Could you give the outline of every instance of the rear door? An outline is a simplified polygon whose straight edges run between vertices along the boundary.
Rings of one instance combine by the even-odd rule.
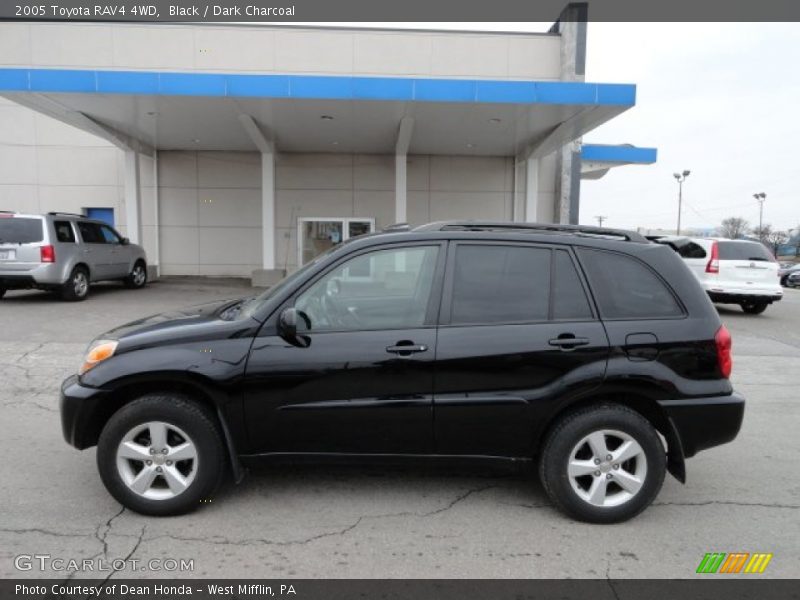
[[[756,292],[773,292],[779,286],[778,275],[778,262],[761,243],[745,241],[718,241],[719,263],[719,273],[718,280],[721,288]]]
[[[440,454],[465,455],[531,456],[535,425],[552,407],[552,403],[601,384],[608,356],[608,339],[590,304],[585,287],[570,250],[530,244],[455,242],[450,247],[437,347],[437,358],[434,388],[434,423],[435,451]]]
[[[17,216],[12,213],[0,213],[0,271],[12,273],[18,272],[22,274],[39,265],[41,261],[40,248],[44,243],[45,236],[44,221],[41,217],[33,216]]]

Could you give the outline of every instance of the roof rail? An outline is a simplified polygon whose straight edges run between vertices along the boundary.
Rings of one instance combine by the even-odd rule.
[[[410,225],[405,222],[397,223],[389,225],[382,229],[382,232],[410,231],[411,229]]]
[[[444,221],[421,226],[417,230],[451,231],[455,230],[472,231],[529,231],[534,232],[569,233],[577,235],[615,239],[640,243],[650,243],[645,237],[638,233],[633,231],[577,225],[537,223],[490,222],[470,221]]]
[[[59,211],[52,211],[47,213],[48,215],[53,216],[71,216],[75,217],[84,218],[84,219],[88,218],[86,215]]]

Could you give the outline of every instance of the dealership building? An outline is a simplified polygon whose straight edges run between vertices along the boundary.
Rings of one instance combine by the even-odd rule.
[[[585,4],[569,5],[547,33],[510,33],[202,24],[0,23],[0,210],[39,213],[55,211],[85,214],[106,220],[146,249],[152,271],[159,274],[253,277],[256,284],[268,284],[339,241],[395,223],[461,219],[576,223],[580,208],[580,188],[616,165],[654,163],[655,149],[629,146],[581,144],[582,135],[635,106],[635,85],[585,82],[586,28]]]

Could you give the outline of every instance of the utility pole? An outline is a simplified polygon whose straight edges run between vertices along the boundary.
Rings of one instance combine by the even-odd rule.
[[[674,173],[673,175],[679,185],[678,204],[678,211],[677,224],[676,235],[680,236],[681,228],[682,198],[682,184],[690,174],[690,170],[685,170],[680,173]]]
[[[759,203],[759,238],[763,237],[763,205],[766,198],[766,194],[762,192],[753,194],[753,196]]]
[[[596,216],[593,218],[597,219],[598,223],[598,226],[601,227],[603,226],[603,222],[609,217],[605,216]]]

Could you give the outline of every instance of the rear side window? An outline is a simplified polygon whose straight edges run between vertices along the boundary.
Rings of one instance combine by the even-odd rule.
[[[82,239],[84,243],[89,243],[102,244],[106,242],[100,226],[94,223],[86,222],[78,222],[78,228]]]
[[[603,317],[610,319],[641,319],[677,317],[683,315],[683,311],[671,292],[653,271],[638,260],[621,254],[595,250],[579,249],[579,255],[585,267],[586,273]]]
[[[75,243],[75,238],[74,231],[70,222],[66,221],[54,221],[54,226],[57,241],[63,243]]]
[[[703,247],[693,242],[688,242],[677,247],[679,255],[683,258],[692,259],[701,259],[706,258],[707,254]]]
[[[551,253],[549,249],[526,247],[459,244],[456,251],[450,320],[452,324],[468,324],[537,321],[548,320],[551,273]]]
[[[761,243],[753,242],[730,242],[718,241],[719,257],[720,260],[762,261],[774,261],[775,259]]]
[[[556,250],[555,255],[555,270],[553,300],[553,319],[560,320],[587,320],[593,318],[589,303],[575,266],[568,252],[564,250]]]
[[[43,221],[40,219],[28,218],[2,217],[0,220],[0,243],[22,244],[35,243],[43,241]]]

